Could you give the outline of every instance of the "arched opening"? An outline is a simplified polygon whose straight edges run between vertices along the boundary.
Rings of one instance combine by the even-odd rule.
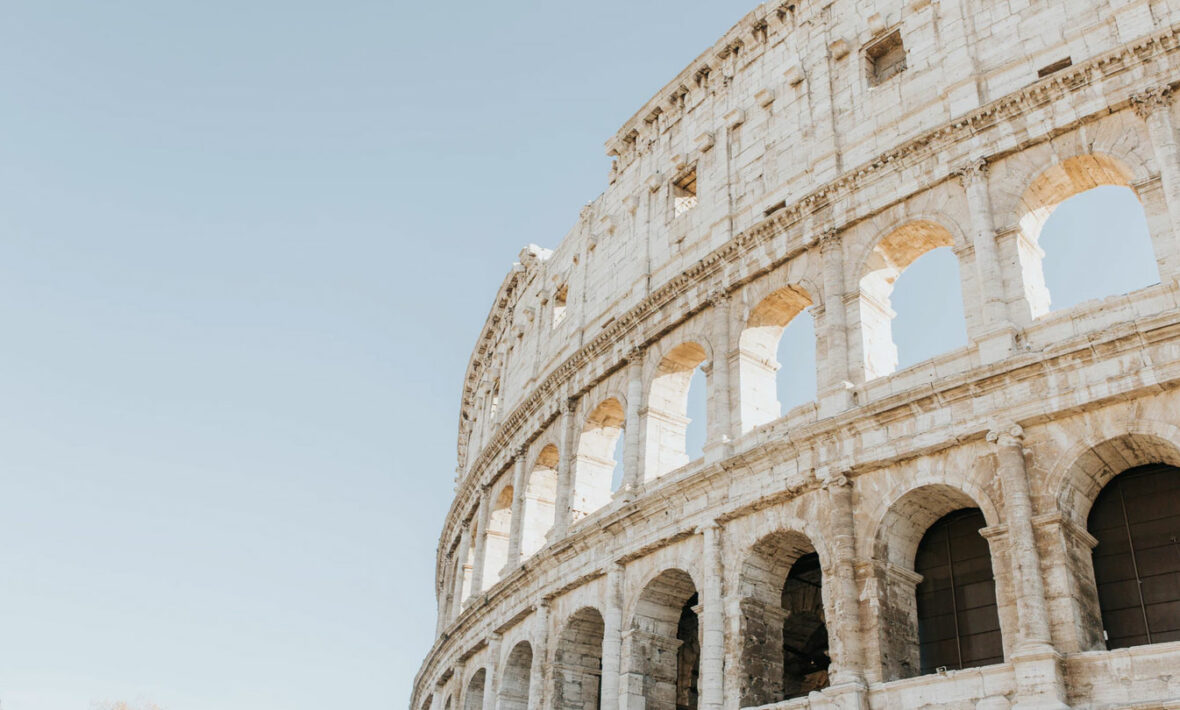
[[[497,710],[528,710],[531,672],[533,660],[533,654],[531,646],[527,641],[523,641],[514,646],[505,664],[499,687]]]
[[[1123,163],[1107,155],[1094,154],[1070,158],[1041,173],[1024,193],[1020,203],[1019,231],[1005,238],[1015,238],[1025,297],[1032,319],[1049,313],[1054,300],[1058,310],[1087,300],[1121,294],[1159,282],[1159,272],[1151,242],[1145,205],[1152,205],[1153,211],[1165,212],[1159,185],[1151,184],[1132,187],[1132,173]]]
[[[1052,310],[1062,310],[1089,300],[1124,294],[1158,283],[1160,279],[1143,206],[1135,192],[1129,187],[1107,185],[1087,190],[1064,200],[1053,210],[1042,229],[1038,244],[1043,251],[1044,280]]]
[[[588,416],[579,440],[574,469],[573,495],[571,501],[571,523],[581,519],[609,503],[614,489],[615,472],[620,466],[618,450],[623,438],[623,430],[625,415],[624,408],[617,398],[609,398],[596,407]]]
[[[556,710],[600,710],[601,702],[602,647],[605,629],[604,621],[598,610],[588,607],[580,610],[573,615],[560,635],[555,653],[554,676],[554,706]]]
[[[700,652],[697,590],[690,576],[682,570],[665,570],[645,587],[637,603],[630,632],[627,636],[627,664],[622,686],[630,693],[642,693],[634,702],[641,703],[648,710],[694,710],[698,707],[700,660]]]
[[[919,621],[918,597],[920,583],[938,578],[939,570],[927,567],[931,558],[925,557],[918,562],[919,543],[943,538],[927,535],[938,522],[962,509],[983,510],[984,518],[996,519],[995,509],[985,500],[978,501],[959,488],[936,482],[909,491],[892,503],[876,527],[873,570],[878,622],[875,643],[881,664],[880,675],[882,680],[889,681],[916,676],[923,672],[922,641],[933,639],[934,627]],[[970,602],[956,601],[960,610],[976,610],[981,586],[970,589],[972,596]],[[988,613],[981,609],[968,620],[970,629],[985,629],[989,625],[981,621]],[[980,519],[973,519],[959,525],[969,529],[974,525],[973,534],[986,546],[987,542],[978,532],[986,524]],[[987,561],[991,599],[995,599],[995,586],[991,579],[991,564],[988,556]],[[959,580],[972,579],[977,569],[961,574]],[[922,591],[935,590],[935,582],[931,581]],[[947,588],[944,581],[937,583],[937,592]],[[991,614],[994,618],[1001,613],[993,604]],[[982,562],[976,560],[971,563],[981,568]],[[923,613],[936,607],[926,606]]]
[[[502,577],[508,560],[509,539],[512,523],[512,507],[514,490],[511,485],[505,484],[492,499],[492,507],[489,515],[484,554],[484,589],[488,589]]]
[[[707,356],[703,347],[695,343],[684,343],[671,350],[660,363],[650,389],[646,418],[646,445],[645,474],[649,479],[661,476],[690,462],[689,424],[695,420],[698,427],[703,431],[705,416],[689,417],[690,387],[694,392],[694,411],[707,399],[707,385],[703,373],[695,375]],[[703,441],[704,435],[696,434],[692,438],[694,452]]]
[[[958,259],[950,247],[939,247],[925,253],[914,261],[897,280],[890,300],[898,313],[892,324],[892,335],[897,347],[897,368],[902,369],[967,345],[967,336]]]
[[[1106,485],[1096,499],[1089,515],[1087,529],[1099,541],[1093,552],[1093,567],[1106,645],[1111,649],[1180,640],[1180,542],[1180,468],[1164,464],[1153,464],[1133,468],[1118,475]]]
[[[917,615],[920,650],[920,674],[929,674],[941,669],[961,669],[1003,662],[1003,650],[989,546],[980,533],[986,525],[982,512],[977,507],[951,512],[935,522],[926,532],[918,546],[915,561],[915,572],[923,577],[917,588]]]
[[[547,542],[547,537],[555,522],[555,506],[559,452],[555,445],[549,444],[542,449],[536,460],[532,471],[528,478],[524,496],[521,548],[522,557],[529,557],[544,547]]]
[[[803,534],[779,532],[760,540],[752,549],[741,570],[740,584],[743,629],[741,706],[745,707],[763,705],[803,696],[828,686],[828,640],[822,593],[823,583],[818,556],[809,540]]]
[[[815,354],[814,327],[810,317],[798,318],[813,301],[802,287],[791,286],[774,291],[752,309],[739,339],[739,371],[741,406],[741,424],[743,433],[781,417],[784,407],[805,403],[815,398]],[[801,337],[809,332],[810,340]],[[785,363],[786,374],[781,373]],[[785,332],[792,330],[789,338]]]
[[[898,227],[878,242],[865,264],[859,284],[859,306],[858,313],[862,338],[864,374],[866,380],[890,374],[898,369],[899,357],[893,330],[894,311],[892,298],[895,281],[922,256],[937,249],[953,246],[953,237],[945,227],[930,221],[918,220]],[[959,304],[956,322],[942,324],[941,328],[955,334],[955,342],[966,343],[966,331],[962,308],[961,283],[956,273],[939,279],[913,279],[913,289],[922,290],[920,303],[948,299]],[[931,267],[945,267],[947,257],[935,257],[929,260]],[[949,296],[947,285],[954,283]],[[930,268],[923,268],[917,273],[928,272]],[[907,309],[914,306],[906,303]]]
[[[481,668],[474,673],[469,681],[464,695],[463,710],[482,710],[485,690],[486,669]]]

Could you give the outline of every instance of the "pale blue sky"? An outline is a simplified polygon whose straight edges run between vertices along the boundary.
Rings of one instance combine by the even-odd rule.
[[[317,710],[328,707],[402,708],[434,630],[433,550],[453,486],[457,410],[462,373],[491,299],[521,245],[553,246],[607,181],[602,144],[631,113],[754,4],[652,2],[445,4],[314,0],[43,2],[5,3],[0,29],[0,500],[0,700],[5,710],[73,710],[103,699],[150,699],[171,710]],[[905,278],[893,300],[903,310]]]

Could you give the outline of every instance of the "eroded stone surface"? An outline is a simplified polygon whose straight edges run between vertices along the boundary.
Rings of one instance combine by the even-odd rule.
[[[1086,517],[1100,489],[1121,471],[1146,463],[1180,464],[1180,289],[1180,162],[1171,87],[1180,81],[1180,7],[1170,2],[857,2],[762,4],[656,95],[607,142],[614,161],[608,186],[554,251],[528,246],[498,294],[465,376],[455,502],[443,526],[438,559],[439,638],[419,672],[411,708],[726,708],[777,702],[782,708],[1172,707],[1180,696],[1180,642],[1106,651]],[[919,677],[915,557],[921,538],[940,517],[966,507],[983,511],[1005,662]],[[1133,293],[1051,313],[1036,239],[1052,208],[1073,194],[1101,185],[1127,185],[1143,204],[1162,283]],[[892,283],[917,256],[945,245],[958,257],[969,345],[899,372],[890,329]],[[775,394],[776,346],[784,326],[797,316],[816,319],[817,401],[782,412]],[[696,367],[708,373],[707,442],[703,458],[690,462],[684,448],[684,397]],[[826,625],[831,667],[784,679],[783,639],[806,646],[818,620]],[[818,554],[818,594],[783,588],[795,562]],[[622,485],[613,492],[609,476],[622,466]],[[790,687],[810,695],[778,702]]]

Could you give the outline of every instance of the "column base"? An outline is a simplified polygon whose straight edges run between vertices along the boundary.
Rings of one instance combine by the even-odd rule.
[[[721,441],[714,442],[706,444],[703,448],[703,453],[706,464],[710,464],[724,460],[730,456],[732,452],[732,441],[727,437],[723,437]]]
[[[847,679],[841,678],[841,674],[837,673],[832,679],[832,685],[822,691],[822,696],[830,704],[826,707],[842,710],[868,710],[869,706],[868,697],[868,689],[865,683],[860,678]]]
[[[841,385],[818,394],[818,417],[822,420],[853,408],[853,384],[846,382]]]
[[[1070,710],[1065,700],[1066,696],[1064,676],[1064,657],[1048,644],[1043,642],[1029,642],[1018,646],[1011,658],[1013,664],[1017,690],[1016,702],[1012,706],[1013,710]]]
[[[1018,346],[1018,337],[1019,331],[1013,326],[1006,326],[985,334],[975,340],[981,364],[989,364],[1001,361],[1008,358]]]

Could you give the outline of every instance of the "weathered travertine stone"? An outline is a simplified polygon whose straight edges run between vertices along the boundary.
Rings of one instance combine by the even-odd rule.
[[[839,0],[760,5],[660,91],[608,141],[609,185],[555,250],[526,246],[496,295],[464,382],[455,501],[442,529],[437,565],[438,637],[418,674],[413,710],[728,710],[769,703],[780,709],[1176,707],[1180,693],[1180,641],[1107,651],[1087,520],[1093,500],[1118,473],[1145,464],[1180,465],[1180,151],[1173,91],[1180,82],[1180,6],[1169,0],[981,3],[964,0]],[[1044,278],[1039,233],[1055,206],[1075,194],[1104,184],[1130,188],[1143,206],[1161,284],[1054,313]],[[935,522],[962,509],[978,509],[993,580],[998,663],[921,675],[918,548]],[[966,346],[898,372],[892,330],[894,280],[918,257],[941,246],[957,257],[967,330]],[[816,400],[784,411],[775,390],[777,347],[786,324],[806,316],[815,320]],[[690,462],[685,443],[687,389],[698,367],[706,374],[708,421],[704,455]]]

